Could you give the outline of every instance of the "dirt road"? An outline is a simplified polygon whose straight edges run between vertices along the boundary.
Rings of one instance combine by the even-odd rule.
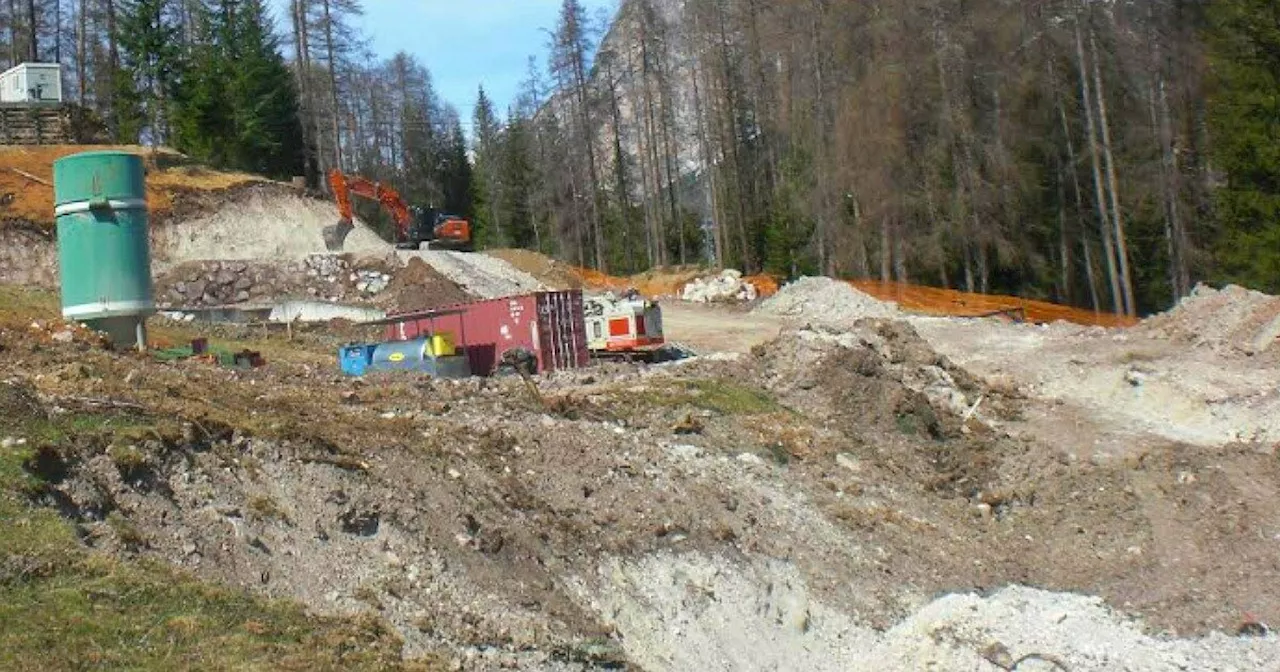
[[[672,301],[662,304],[664,333],[669,341],[685,345],[700,353],[723,352],[747,353],[754,347],[777,337],[786,326],[786,321],[778,317],[747,311],[740,308]]]

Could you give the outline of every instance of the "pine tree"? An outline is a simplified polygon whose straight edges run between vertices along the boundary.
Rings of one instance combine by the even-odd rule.
[[[501,247],[506,246],[506,237],[503,232],[500,208],[500,183],[498,179],[498,124],[492,103],[482,87],[480,87],[473,117],[473,129],[475,134],[474,198],[477,230],[484,235],[484,246]]]
[[[1213,68],[1218,78],[1218,91],[1210,100],[1210,115],[1214,133],[1214,151],[1219,167],[1227,173],[1227,183],[1216,195],[1218,218],[1222,229],[1216,250],[1222,278],[1272,292],[1280,292],[1280,144],[1276,144],[1280,134],[1280,5],[1272,0],[1219,0],[1209,6]]]
[[[191,49],[183,70],[181,93],[174,107],[174,147],[211,165],[282,178],[301,173],[304,157],[298,98],[291,75],[281,57],[278,37],[273,33],[261,0],[220,0],[213,9],[196,8],[199,40]]]
[[[182,77],[182,85],[173,110],[173,146],[191,157],[214,166],[227,165],[230,139],[234,135],[232,114],[227,104],[227,82],[232,61],[225,52],[226,30],[219,31],[214,15],[203,6],[193,7],[196,39],[189,52]]]
[[[472,170],[468,155],[467,140],[456,111],[448,107],[445,113],[446,121],[442,141],[439,146],[438,181],[443,191],[443,210],[473,220],[474,216],[472,193]]]
[[[301,126],[298,113],[299,102],[293,79],[280,53],[279,39],[272,30],[261,0],[245,0],[238,14],[231,19],[233,72],[228,88],[234,130],[230,165],[238,169],[274,177],[286,177],[299,174],[303,169],[304,151]]]
[[[113,113],[116,120],[115,131],[118,140],[124,142],[148,141],[157,145],[166,142],[168,134],[168,114],[177,77],[181,69],[181,54],[177,37],[179,33],[169,13],[170,0],[134,0],[130,2],[120,2],[116,27],[122,65],[114,81],[115,96]]]
[[[498,205],[507,238],[507,243],[516,247],[536,249],[539,242],[534,220],[533,205],[533,193],[536,177],[533,161],[533,141],[531,123],[519,110],[513,110],[509,115],[509,120],[500,137],[499,153],[497,157],[499,181],[502,185]]]

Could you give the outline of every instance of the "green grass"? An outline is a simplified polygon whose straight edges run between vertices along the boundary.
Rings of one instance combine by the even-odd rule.
[[[4,310],[0,311],[0,328],[25,329],[35,320],[48,320],[60,318],[58,295],[54,292],[29,289],[7,285],[0,285],[0,306],[4,306]]]
[[[431,662],[405,664],[399,660],[400,641],[377,619],[319,619],[292,602],[267,602],[238,590],[208,584],[180,571],[150,561],[126,561],[89,551],[80,544],[70,524],[51,510],[30,505],[31,495],[48,486],[26,468],[40,451],[70,454],[74,442],[88,440],[111,425],[103,416],[63,416],[53,420],[9,415],[0,422],[0,436],[27,437],[27,445],[0,448],[0,670],[128,669],[135,670],[207,669],[212,670],[272,670],[437,669]],[[117,512],[110,524],[117,530],[133,530],[132,524]]]
[[[766,392],[723,379],[675,380],[668,386],[652,391],[649,396],[651,400],[661,405],[676,407],[690,406],[724,415],[759,415],[781,412],[788,410]]]

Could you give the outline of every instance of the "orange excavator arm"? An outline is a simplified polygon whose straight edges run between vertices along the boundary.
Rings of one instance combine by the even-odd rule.
[[[359,176],[348,176],[338,170],[332,170],[329,175],[330,182],[340,214],[340,226],[351,227],[353,217],[351,197],[353,195],[379,202],[392,216],[397,226],[397,241],[407,239],[412,218],[409,208],[397,191],[392,188]]]

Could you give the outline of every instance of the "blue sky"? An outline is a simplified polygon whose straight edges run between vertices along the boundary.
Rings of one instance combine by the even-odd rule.
[[[482,83],[502,115],[517,94],[520,82],[526,78],[528,56],[537,55],[540,64],[545,64],[547,35],[542,29],[553,30],[557,19],[561,0],[364,0],[365,14],[360,21],[362,33],[370,39],[372,50],[382,59],[402,50],[412,54],[431,71],[439,96],[457,107],[464,120],[470,120],[478,88]],[[593,20],[601,10],[610,16],[616,8],[618,0],[581,0]],[[287,11],[276,10],[282,34],[287,25]],[[275,0],[276,7],[287,7],[287,0]]]

